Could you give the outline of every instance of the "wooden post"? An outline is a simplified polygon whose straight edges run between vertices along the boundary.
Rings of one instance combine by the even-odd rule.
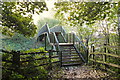
[[[44,34],[45,40],[45,51],[46,49],[46,34]]]
[[[66,36],[67,42],[68,44],[68,34],[66,34],[67,38]]]
[[[73,46],[75,41],[75,39],[74,41],[75,37],[75,34],[73,32]]]
[[[71,42],[71,32],[70,34],[70,44]]]
[[[67,43],[69,43],[69,34],[67,34]]]
[[[51,58],[52,52],[50,50],[49,55],[49,68],[52,69]]]
[[[89,49],[85,50],[87,58],[86,59],[86,60],[88,64],[88,59],[89,55],[88,57],[89,53],[88,50]]]
[[[105,54],[107,52],[107,48],[106,47],[107,44],[104,44],[104,52]],[[104,62],[106,62],[107,58],[108,57],[104,54],[103,59]],[[108,65],[105,65],[105,70],[107,66]]]
[[[54,45],[55,43],[55,38],[54,33],[51,34],[54,36],[53,41]]]
[[[62,68],[62,51],[60,51],[60,65]]]
[[[13,55],[13,62],[12,60],[13,63],[12,64],[15,71],[19,71],[20,65],[20,53],[16,52],[17,51],[12,51]]]
[[[94,53],[95,51],[94,44],[92,44],[92,52]],[[93,54],[92,57],[94,61],[94,56],[96,55]],[[93,60],[93,69],[95,64]]]

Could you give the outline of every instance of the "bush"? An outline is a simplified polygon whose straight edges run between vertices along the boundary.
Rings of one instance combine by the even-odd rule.
[[[42,54],[38,54],[26,55],[21,55],[20,58],[21,61],[31,60],[32,61],[28,61],[20,64],[20,67],[15,67],[18,65],[14,66],[11,62],[6,62],[8,61],[12,61],[13,56],[11,55],[13,54],[3,53],[3,63],[2,61],[3,68],[3,72],[2,77],[3,75],[3,80],[17,80],[15,79],[20,80],[22,79],[27,80],[40,79],[44,79],[48,78],[48,72],[46,68],[47,67],[49,66],[45,65],[47,66],[39,66],[39,64],[48,63],[49,60],[47,59],[45,59],[37,61],[34,59],[43,58],[41,57],[46,57],[48,56],[44,53]],[[37,52],[46,52],[43,47],[41,47],[37,49],[32,49],[25,51],[21,51],[19,51],[23,53],[24,52],[26,54],[26,53],[30,53],[35,52],[33,53]]]

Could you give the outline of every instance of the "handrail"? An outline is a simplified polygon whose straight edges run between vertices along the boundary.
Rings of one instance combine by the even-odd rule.
[[[47,38],[50,45],[50,40],[49,35],[50,34],[46,33],[47,34]]]
[[[46,32],[50,33],[50,30],[47,24],[45,24],[40,30],[38,33],[38,37],[39,36],[44,33]]]
[[[74,46],[76,49],[76,50],[79,54],[79,55],[83,60],[83,61],[87,63],[88,61],[88,52],[86,47],[85,46],[78,37],[79,36],[76,36],[73,32],[73,42]],[[83,48],[83,52],[82,52],[79,50],[82,46]],[[80,45],[81,45],[81,46],[80,47]],[[84,53],[84,54],[83,55],[83,53]]]
[[[55,41],[57,45],[58,51],[60,50],[59,46],[59,42],[56,36],[55,32],[53,32],[53,33],[55,40]]]
[[[85,49],[87,50],[86,46],[81,42],[80,38],[77,38],[79,37],[75,35],[75,38],[78,39],[78,40],[80,43],[84,48]]]
[[[48,35],[50,32],[50,30],[47,23],[46,26],[46,27],[48,31]]]
[[[61,26],[53,26],[55,27],[50,28],[50,32],[60,32],[64,33],[65,36],[66,32],[65,29]]]
[[[102,64],[109,65],[107,66],[112,66],[118,68],[120,68],[120,65],[112,64],[114,63],[109,63],[102,61],[91,59],[90,58],[91,61],[96,62]]]
[[[59,44],[59,42],[57,38],[55,33],[53,31],[53,33],[55,40],[56,43]]]
[[[44,33],[47,35],[44,37],[47,37],[48,43],[48,45],[52,46],[52,50],[56,50],[55,46],[52,44],[51,45],[50,37],[48,32]],[[46,44],[46,46],[47,46],[47,45]]]
[[[96,46],[109,48],[120,48],[120,46],[115,46],[103,45],[96,45]]]
[[[75,47],[77,46],[74,46],[76,51],[77,51],[77,52],[79,56],[79,58],[80,56],[85,63],[86,61],[82,55],[81,56],[80,51]]]
[[[95,53],[90,53],[90,55],[93,54],[97,55],[98,54],[105,55],[113,57],[120,58],[120,55],[117,55],[108,53],[104,53],[94,52]]]
[[[62,25],[61,28],[62,34],[63,32],[65,36],[66,32],[66,31]]]
[[[64,40],[64,42],[67,42],[64,36],[63,37],[63,33],[60,33]]]

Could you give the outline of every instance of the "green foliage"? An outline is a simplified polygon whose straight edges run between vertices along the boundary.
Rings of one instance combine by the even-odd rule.
[[[16,34],[12,37],[8,38],[3,38],[2,40],[2,44],[3,48],[10,51],[13,50],[17,51],[24,50],[28,50],[32,48],[39,48],[42,44],[43,43],[38,43],[40,44],[36,43],[36,39],[34,38],[27,38],[24,36],[20,34]]]
[[[48,57],[47,56],[46,54],[41,54],[43,53],[39,54],[25,55],[21,55],[20,57],[20,61],[32,60],[27,62],[23,62],[20,64],[20,68],[18,68],[16,69],[13,65],[12,63],[5,62],[5,60],[13,61],[12,60],[12,54],[4,53],[3,54],[3,60],[2,64],[4,68],[3,70],[3,74],[1,75],[3,75],[3,79],[13,80],[20,79],[28,80],[29,78],[29,80],[38,79],[47,79],[48,75],[48,70],[47,72],[46,67],[48,67],[47,65],[45,66],[38,66],[41,64],[48,63],[49,60],[48,59],[38,60],[34,60],[37,59],[44,57]],[[47,52],[43,50],[45,49],[41,47],[41,48],[36,49],[32,49],[25,51],[19,51],[22,52],[26,52],[24,53],[33,52],[41,52],[39,51],[43,52]]]
[[[78,33],[79,36],[80,34],[83,38],[87,38],[97,31],[98,33],[97,29],[99,29],[101,27],[98,22],[99,21],[108,20],[106,21],[111,21],[111,24],[108,25],[113,25],[117,23],[117,17],[116,15],[118,7],[117,3],[100,2],[61,2],[59,3],[55,3],[56,11],[56,15],[55,13],[56,18],[60,19],[65,24],[68,26],[68,25],[73,27],[75,32],[77,31]],[[76,26],[77,28],[77,29],[75,28]],[[95,24],[96,23],[98,24]]]
[[[101,20],[105,19],[110,12],[109,11],[110,8],[112,8],[111,4],[107,2],[63,2],[59,3],[55,3],[57,11],[56,13],[56,17],[60,17],[57,15],[64,16],[59,19],[66,20],[73,23],[74,26],[76,24],[83,25],[83,23],[87,24],[87,25],[95,23],[96,20]],[[68,16],[65,16],[65,14],[68,14]]]
[[[25,53],[38,52],[48,52],[46,51],[45,50],[45,49],[41,47],[40,48],[34,49],[30,49],[26,51],[20,51],[24,53]]]
[[[43,10],[47,10],[45,2],[3,2],[2,7],[2,25],[3,27],[2,32],[3,34],[12,36],[15,32],[20,33],[26,36],[31,37],[29,36],[34,36],[35,32],[36,34],[37,27],[34,25],[32,17],[32,14],[36,13],[38,14],[42,12]]]

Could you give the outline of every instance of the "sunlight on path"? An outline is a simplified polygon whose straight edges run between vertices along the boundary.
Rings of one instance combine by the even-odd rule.
[[[87,66],[79,66],[77,67],[64,67],[63,70],[64,73],[63,78],[72,79],[81,79],[94,80],[100,79],[106,77],[104,76],[108,76],[108,74],[97,70],[93,70],[93,69]]]

